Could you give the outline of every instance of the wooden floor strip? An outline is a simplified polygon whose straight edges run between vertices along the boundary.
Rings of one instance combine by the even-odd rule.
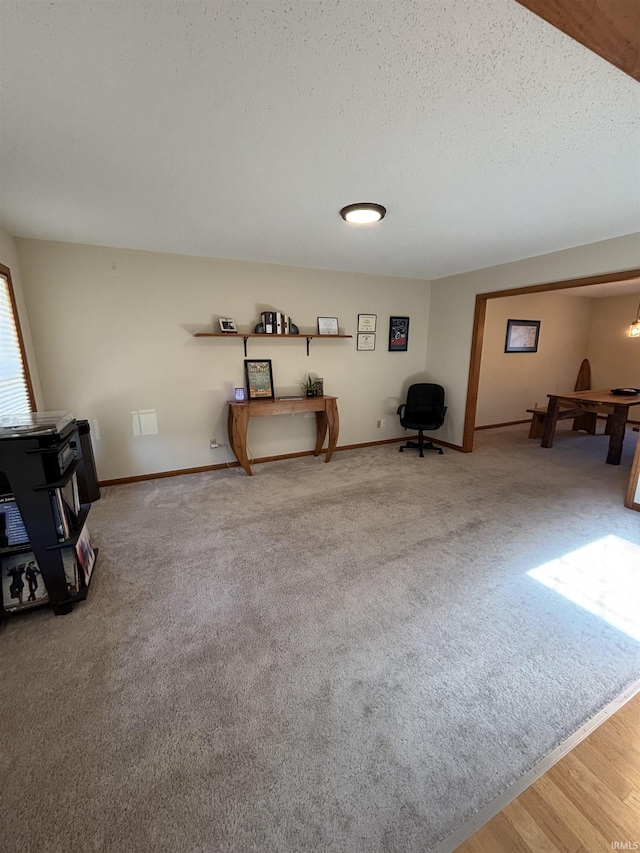
[[[640,692],[607,719],[594,731],[462,844],[455,849],[455,853],[601,853],[612,850],[640,850]]]

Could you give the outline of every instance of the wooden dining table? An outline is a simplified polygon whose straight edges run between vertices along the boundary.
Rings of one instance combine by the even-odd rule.
[[[629,411],[632,406],[640,405],[640,394],[629,396],[617,395],[608,390],[590,390],[547,395],[549,400],[541,442],[541,446],[545,448],[552,448],[560,407],[570,407],[580,409],[586,412],[595,412],[608,415],[608,429],[610,436],[607,460],[607,464],[620,465],[627,420],[629,416]]]

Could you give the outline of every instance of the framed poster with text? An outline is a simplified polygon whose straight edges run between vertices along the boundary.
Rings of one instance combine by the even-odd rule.
[[[407,351],[408,347],[408,341],[409,317],[404,317],[390,316],[389,344],[388,351]]]

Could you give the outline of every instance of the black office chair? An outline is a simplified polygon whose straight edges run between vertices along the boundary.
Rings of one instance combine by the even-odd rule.
[[[444,388],[440,385],[429,383],[419,383],[409,386],[406,403],[399,406],[397,413],[400,417],[400,422],[404,429],[418,430],[418,442],[410,441],[398,449],[401,453],[405,448],[414,448],[419,450],[420,458],[424,457],[423,450],[432,450],[442,455],[443,450],[429,442],[424,441],[423,430],[429,431],[436,430],[442,426],[447,408],[444,404],[445,395]]]

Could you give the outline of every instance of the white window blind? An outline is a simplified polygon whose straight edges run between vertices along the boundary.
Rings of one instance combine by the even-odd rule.
[[[9,280],[5,275],[0,274],[0,415],[29,411],[33,409],[21,344]]]

